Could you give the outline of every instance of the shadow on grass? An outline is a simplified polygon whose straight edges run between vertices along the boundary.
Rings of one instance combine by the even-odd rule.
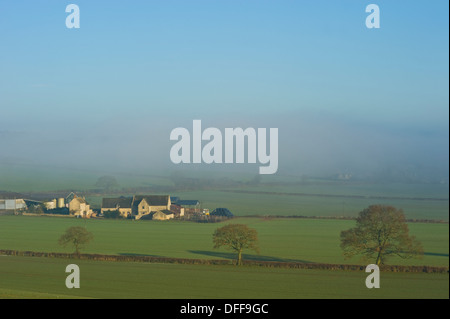
[[[281,258],[270,256],[256,255],[242,254],[243,260],[264,261],[281,262],[286,262],[309,263],[315,263],[311,261],[294,259]],[[237,258],[237,254],[230,252],[231,253],[223,252],[208,251],[200,250],[188,250],[188,252],[195,254],[227,259],[234,260]]]

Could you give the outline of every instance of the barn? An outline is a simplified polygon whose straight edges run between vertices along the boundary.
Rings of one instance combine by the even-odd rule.
[[[216,208],[211,214],[210,212],[210,216],[219,216],[223,217],[232,218],[233,216],[233,214],[226,208]]]
[[[182,208],[184,208],[184,213],[189,214],[200,213],[201,209],[200,206],[200,202],[197,200],[178,200],[175,204],[181,207]]]
[[[25,209],[28,207],[23,199],[0,199],[0,210],[16,210]]]
[[[126,217],[131,216],[132,212],[132,206],[133,198],[131,197],[120,197],[116,198],[103,198],[102,200],[102,204],[101,213],[103,214],[104,212],[111,211],[116,211],[116,210],[120,212],[121,216]]]
[[[162,211],[158,211],[154,213],[153,214],[152,219],[155,220],[168,220],[174,218],[174,213],[168,210],[160,210]]]

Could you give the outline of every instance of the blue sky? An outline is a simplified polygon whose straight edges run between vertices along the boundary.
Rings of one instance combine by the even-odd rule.
[[[379,147],[392,142],[392,136],[402,137],[401,147],[409,143],[410,149],[401,154],[405,158],[411,157],[411,150],[434,146],[427,153],[436,155],[440,162],[448,164],[449,68],[448,1],[350,1],[238,0],[100,1],[14,1],[0,0],[0,143],[14,149],[15,141],[34,146],[36,135],[46,146],[59,141],[90,140],[81,146],[88,155],[105,139],[129,145],[129,140],[141,141],[141,134],[152,134],[152,143],[165,149],[170,146],[168,133],[172,129],[197,118],[210,120],[211,125],[232,127],[238,125],[281,126],[286,123],[310,126],[311,135],[320,135],[321,125],[334,125],[339,132],[350,130],[347,136],[383,131],[383,137],[370,135],[364,138],[378,141]],[[381,29],[365,28],[365,6],[375,2],[381,11]],[[80,7],[81,29],[67,29],[65,6],[74,2]],[[285,157],[296,153],[291,146],[286,148]],[[294,130],[287,138],[300,133]],[[166,154],[159,162],[168,160]],[[345,149],[346,140],[340,140]]]

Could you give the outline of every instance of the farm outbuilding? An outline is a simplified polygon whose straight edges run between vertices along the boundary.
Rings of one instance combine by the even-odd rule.
[[[50,201],[44,202],[44,204],[47,210],[56,209],[57,207],[57,200],[55,199]]]
[[[201,209],[200,208],[200,202],[197,200],[178,200],[175,204],[183,208],[185,213],[200,213]]]
[[[174,213],[168,210],[161,210],[163,211],[158,211],[154,213],[153,214],[152,219],[155,220],[168,220],[174,218]]]
[[[25,209],[28,207],[23,199],[0,199],[0,210],[16,210]]]
[[[160,210],[162,211],[150,212],[149,214],[141,215],[137,215],[136,218],[135,216],[136,220],[167,220],[174,218],[174,214],[172,211],[166,210]]]
[[[178,205],[174,204],[172,204],[169,210],[173,212],[175,217],[180,217],[184,216],[184,212],[185,212],[184,208]]]
[[[101,212],[102,214],[107,211],[115,211],[115,210],[119,211],[122,217],[126,217],[131,216],[132,212],[132,208],[133,198],[131,197],[120,197],[116,198],[103,198],[102,203]]]
[[[217,216],[226,217],[230,218],[234,216],[233,215],[227,208],[216,208],[211,214],[210,212],[210,216]]]

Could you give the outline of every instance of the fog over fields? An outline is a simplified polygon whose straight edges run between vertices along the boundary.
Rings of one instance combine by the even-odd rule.
[[[222,131],[228,127],[279,128],[279,165],[277,174],[287,176],[331,177],[337,174],[347,174],[348,178],[378,181],[405,182],[448,183],[448,144],[448,127],[428,127],[421,125],[387,123],[336,115],[304,114],[298,111],[294,114],[266,116],[240,117],[230,115],[219,118],[210,116],[192,118],[202,120],[202,128],[216,127]],[[184,127],[192,133],[192,119],[174,117],[170,122],[161,116],[149,126],[145,117],[131,119],[125,116],[105,122],[90,120],[80,128],[77,124],[69,121],[54,122],[46,121],[24,125],[10,125],[10,130],[0,130],[0,144],[3,150],[0,156],[0,164],[5,170],[9,167],[32,166],[37,170],[41,167],[51,167],[115,173],[136,173],[151,174],[156,172],[178,170],[197,172],[225,171],[238,173],[242,171],[257,175],[259,164],[173,164],[169,158],[170,149],[176,142],[169,140],[171,130],[177,127]]]
[[[322,5],[288,1],[254,1],[237,4],[232,2],[186,1],[139,3],[100,3],[80,0],[83,24],[79,29],[67,29],[64,24],[67,15],[59,5],[41,6],[37,3],[12,3],[0,3],[0,37],[3,42],[0,54],[0,173],[21,165],[101,172],[122,173],[170,172],[176,170],[196,173],[218,171],[257,174],[259,165],[174,165],[170,159],[170,131],[183,126],[192,132],[192,120],[202,120],[202,128],[279,128],[279,164],[278,175],[328,177],[341,174],[356,179],[408,182],[448,183],[449,168],[449,95],[448,2],[403,3],[382,0],[383,22],[381,29],[367,29],[364,24],[367,15],[362,4],[350,2],[343,4],[329,1]]]

